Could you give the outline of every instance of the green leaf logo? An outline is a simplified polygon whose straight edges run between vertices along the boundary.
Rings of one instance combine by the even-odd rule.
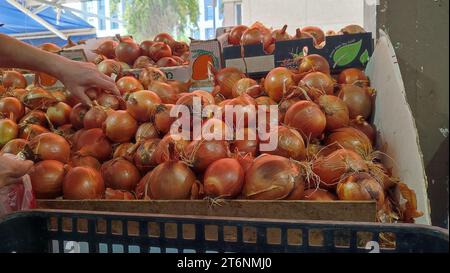
[[[363,65],[364,64],[368,62],[370,57],[369,56],[369,55],[367,48],[360,57],[360,61]]]
[[[333,56],[333,60],[335,64],[335,66],[344,66],[350,64],[357,56],[361,48],[362,44],[362,40],[359,41],[354,43],[346,45],[340,48],[335,52]]]

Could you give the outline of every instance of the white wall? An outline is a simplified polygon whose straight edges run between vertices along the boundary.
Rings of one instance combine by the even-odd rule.
[[[350,24],[355,24],[364,25],[364,0],[271,0],[242,0],[242,7],[243,23],[247,25],[254,23],[256,21],[260,21],[269,27],[278,28],[285,24],[288,24],[288,32],[293,34],[296,28],[309,25],[318,26],[326,30],[338,30],[344,26]]]

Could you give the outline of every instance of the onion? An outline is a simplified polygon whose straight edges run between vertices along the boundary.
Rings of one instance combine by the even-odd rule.
[[[348,84],[361,83],[365,86],[368,86],[369,82],[367,77],[363,71],[359,69],[355,68],[349,68],[344,70],[339,74],[338,81],[339,84]]]
[[[180,65],[179,61],[171,57],[162,57],[157,61],[156,65],[159,67],[171,67]]]
[[[151,91],[155,92],[160,98],[162,102],[162,103],[169,104],[175,104],[178,99],[178,95],[177,91],[168,84],[163,82],[155,81],[154,80],[148,88]]]
[[[138,128],[135,136],[136,142],[143,140],[155,138],[159,138],[159,134],[152,122],[148,122],[146,123],[142,123]]]
[[[249,154],[253,156],[254,156],[258,153],[259,149],[259,144],[258,135],[255,129],[251,128],[243,128],[236,132],[236,136],[235,139],[231,145],[232,152],[236,152],[245,154]]]
[[[149,55],[148,55],[153,61],[158,62],[161,58],[166,57],[171,57],[172,55],[172,51],[169,45],[166,44],[162,42],[155,42],[149,49]]]
[[[344,175],[369,170],[367,165],[360,155],[350,150],[345,149],[341,149],[334,152],[327,156],[323,157],[318,157],[313,163],[312,167],[313,171],[316,175],[320,177],[320,186],[329,189],[335,188],[337,183],[342,179]]]
[[[353,201],[358,200],[362,201],[367,200],[375,200],[377,203],[377,208],[378,210],[382,209],[385,201],[385,196],[383,188],[370,174],[366,173],[356,173],[349,176],[344,180],[339,183],[336,190],[339,200],[349,200]]]
[[[145,191],[145,195],[154,200],[175,200],[190,199],[192,187],[194,186],[196,179],[195,175],[186,164],[178,161],[169,161],[158,165],[154,170],[142,178],[147,183],[147,187]]]
[[[136,199],[134,195],[131,192],[119,190],[114,190],[110,188],[106,188],[105,193],[105,199],[110,200],[134,200]]]
[[[22,103],[29,108],[34,110],[39,109],[45,109],[56,102],[56,99],[52,96],[50,92],[46,90],[39,87],[32,87],[34,88],[30,89],[23,99]]]
[[[318,28],[320,27],[311,26],[307,26],[307,27],[302,28],[302,30],[300,31],[308,33],[314,37],[315,39],[316,45],[318,45],[322,44],[325,40],[325,34],[322,29]]]
[[[146,67],[155,65],[155,63],[150,57],[146,56],[139,56],[135,61],[133,65],[133,69],[141,69]]]
[[[145,89],[149,89],[149,87],[152,83],[154,81],[168,82],[165,74],[160,69],[153,67],[147,67],[143,69],[142,70],[139,75],[139,80],[145,88]]]
[[[266,49],[273,43],[272,32],[261,24],[257,23],[250,27],[246,30],[243,33],[241,39],[241,44],[245,46],[245,45],[249,45],[262,44],[264,49]]]
[[[17,98],[13,97],[5,97],[0,99],[0,118],[3,114],[4,117],[9,118],[17,122],[19,120],[24,116],[25,112],[25,108],[23,105]]]
[[[301,135],[294,129],[289,128],[284,126],[279,126],[270,132],[269,139],[277,139],[277,145],[274,150],[265,152],[266,153],[295,159],[296,160],[300,160],[304,159],[306,155],[305,144]]]
[[[36,157],[42,160],[56,160],[66,164],[69,160],[70,152],[70,145],[63,137],[53,133],[43,133],[35,137],[29,142],[29,146]]]
[[[2,147],[0,151],[0,155],[7,154],[5,153],[16,155],[22,151],[27,144],[28,142],[27,140],[19,138],[17,138],[9,141]]]
[[[75,133],[75,129],[73,128],[71,124],[65,124],[63,125],[58,127],[54,132],[62,136],[67,139],[71,139],[69,138]]]
[[[172,46],[176,41],[174,39],[170,34],[163,32],[164,33],[160,33],[155,36],[153,41],[156,42],[161,42],[166,44],[172,47]]]
[[[103,61],[109,59],[106,56],[98,54],[94,59],[92,62],[93,64],[97,65],[101,63]]]
[[[361,26],[352,24],[352,25],[345,26],[345,27],[340,30],[341,33],[346,34],[353,34],[362,33],[366,33],[365,29],[362,27]]]
[[[328,61],[323,57],[317,54],[313,54],[302,57],[298,69],[299,73],[306,74],[312,72],[321,72],[326,74],[330,74],[330,67]]]
[[[271,70],[267,75],[264,81],[264,88],[269,97],[273,99],[274,101],[278,102],[282,99],[285,94],[287,94],[290,89],[294,84],[293,73],[285,67],[278,67]]]
[[[27,82],[24,76],[20,73],[16,71],[4,71],[3,74],[2,84],[5,89],[16,89],[21,88],[23,89],[27,87]]]
[[[101,175],[97,170],[87,167],[75,167],[70,170],[66,175],[63,182],[63,198],[66,199],[76,200],[95,199],[102,199],[105,189],[104,181]]]
[[[189,92],[190,88],[192,84],[192,81],[189,80],[188,82],[183,82],[175,80],[168,80],[167,83],[168,84],[178,92],[176,93],[185,93]],[[210,93],[202,90],[197,90],[203,92],[204,92],[210,95]],[[193,92],[195,92],[194,90]],[[211,96],[212,98],[212,95]],[[214,98],[213,99],[214,101]]]
[[[293,98],[288,98],[281,100],[278,106],[279,114],[279,119],[284,122],[284,118],[287,111],[290,107],[299,101],[300,101],[300,98],[296,97],[291,97]]]
[[[81,100],[72,93],[68,93],[65,101],[68,105],[72,107],[72,108],[76,106],[77,104],[82,103]],[[50,103],[47,105],[51,105],[54,103]],[[44,109],[47,107],[43,108]],[[55,100],[56,102],[56,99]]]
[[[120,76],[122,73],[122,67],[119,62],[116,61],[111,59],[107,59],[105,60],[104,60],[97,65],[98,70],[102,73],[110,77],[111,77],[113,73],[117,76]]]
[[[232,139],[233,134],[232,130],[223,120],[215,118],[211,118],[207,120],[202,124],[201,137],[197,135],[193,135],[193,139],[200,139],[202,138],[206,140],[225,140]]]
[[[250,168],[254,161],[254,157],[250,154],[246,154],[236,153],[235,156],[234,156],[241,166],[244,171],[244,173],[247,173],[248,169]]]
[[[70,123],[70,116],[72,109],[70,106],[63,102],[58,102],[58,103],[48,108],[46,113],[49,120],[54,126],[59,126]]]
[[[150,120],[154,116],[156,109],[157,105],[161,103],[161,100],[157,94],[151,91],[143,90],[132,93],[127,96],[126,101],[127,112],[137,120],[142,122]]]
[[[337,148],[343,148],[351,150],[359,154],[364,157],[368,156],[372,151],[372,145],[370,140],[364,133],[357,129],[350,127],[346,127],[344,128],[336,129],[327,137],[326,141],[326,145],[333,145]]]
[[[94,128],[92,129],[86,130],[80,133],[78,137],[74,142],[75,149],[80,155],[85,156],[90,156],[94,157],[100,161],[104,161],[110,158],[112,151],[111,145],[109,141],[103,132],[103,130],[99,128]]]
[[[56,99],[57,102],[66,102],[68,95],[67,97],[67,92],[62,90],[56,90],[51,92],[52,96]],[[86,93],[87,95],[87,90]]]
[[[30,178],[32,185],[33,191],[37,199],[52,199],[58,197],[62,195],[62,186],[65,174],[64,164],[58,161],[54,160],[45,160],[35,164],[33,169],[30,174]]]
[[[316,44],[317,44],[317,43],[316,39],[312,35],[307,32],[304,32],[299,28],[296,29],[296,34],[294,38],[296,39],[300,39],[311,38],[313,39],[313,43]]]
[[[291,38],[291,37],[286,31],[288,26],[286,25],[285,25],[280,29],[279,29],[272,31],[272,38],[276,41],[281,41],[290,40]]]
[[[248,28],[247,26],[243,25],[239,25],[232,28],[228,36],[228,43],[234,45],[240,45],[241,41],[241,38],[243,34]]]
[[[113,40],[106,40],[95,50],[94,51],[95,53],[103,55],[110,59],[114,59],[116,56],[115,50],[118,44],[119,43]]]
[[[142,172],[140,173],[145,173],[157,166],[155,152],[160,141],[160,139],[153,139],[146,140],[141,144],[140,144],[135,152],[133,159],[135,166]]]
[[[172,52],[172,54],[176,57],[180,57],[187,53],[189,54],[189,49],[190,51],[189,45],[185,42],[176,42],[171,46]]]
[[[101,173],[103,178],[105,182],[105,186],[117,190],[125,190],[130,191],[134,190],[134,189],[141,178],[140,174],[137,168],[133,164],[126,160],[121,158],[117,158],[103,163],[101,169]]]
[[[239,69],[232,67],[228,67],[222,69],[216,73],[215,74],[215,81],[216,85],[220,86],[220,92],[225,98],[229,99],[233,97],[232,92],[232,90],[235,84],[241,79],[246,78],[246,76]]]
[[[154,117],[154,121],[155,127],[161,134],[167,134],[170,130],[172,123],[176,121],[176,117],[171,117],[170,114],[171,108],[175,105],[171,104],[160,104],[158,105],[157,105]]]
[[[101,93],[97,100],[98,104],[104,107],[114,109],[112,110],[117,110],[121,108],[121,103],[120,98],[112,94],[105,93]]]
[[[348,126],[349,122],[349,112],[346,104],[342,100],[335,96],[329,95],[324,95],[318,98],[317,103],[325,114],[326,118],[326,130],[330,131],[344,127]]]
[[[57,53],[61,51],[62,49],[62,48],[53,43],[44,43],[40,45],[39,45],[38,49],[39,48],[42,50],[47,51],[53,53]]]
[[[6,144],[11,140],[17,138],[18,133],[19,129],[17,125],[13,120],[7,119],[0,119],[0,147],[2,147]]]
[[[38,110],[34,110],[29,112],[20,120],[19,124],[23,125],[26,124],[35,124],[40,125],[45,127],[48,125],[47,118],[44,112]]]
[[[366,122],[362,116],[358,116],[357,118],[351,121],[350,122],[350,126],[361,131],[362,132],[368,137],[372,144],[373,145],[375,144],[376,140],[377,133],[375,127],[367,122]]]
[[[121,39],[120,43],[116,46],[115,51],[116,59],[119,61],[124,62],[132,66],[136,59],[140,56],[141,52],[139,45],[138,45],[132,41],[128,40],[125,40]]]
[[[324,131],[326,126],[326,116],[315,103],[308,101],[299,101],[290,107],[286,113],[284,120],[285,124],[296,129],[301,133],[303,137],[307,139],[320,137]]]
[[[12,96],[18,99],[22,102],[27,94],[29,92],[25,89],[18,88],[20,89],[15,89],[10,91],[11,95]],[[1,94],[3,94],[1,90],[3,88],[0,84],[0,96],[4,96]]]
[[[20,127],[19,134],[19,138],[27,140],[30,140],[39,135],[43,133],[46,133],[50,131],[46,128],[40,125],[34,124],[24,124],[26,125]]]
[[[129,142],[127,143],[122,143],[115,147],[114,151],[113,156],[114,159],[120,157],[124,158],[132,162],[134,160],[131,158],[130,157],[134,151],[135,144]]]
[[[177,135],[167,134],[158,144],[156,149],[154,153],[154,159],[157,164],[160,164],[169,160],[173,158],[176,158],[183,154],[189,142],[188,140],[184,140],[180,135]]]
[[[95,157],[89,156],[73,155],[75,156],[72,156],[70,165],[73,167],[81,167],[79,166],[94,168],[92,169],[100,170],[101,166],[101,163]]]
[[[239,163],[236,159],[230,158],[223,158],[225,159],[220,159],[212,163],[207,169],[205,173],[203,182],[205,194],[210,197],[215,198],[233,198],[240,194],[243,186],[244,180],[244,171]]]
[[[326,190],[322,189],[318,188],[320,189],[311,189],[305,190],[304,194],[304,198],[305,200],[316,201],[334,201],[338,199],[336,195]]]
[[[229,157],[229,147],[227,142],[223,140],[212,140],[208,141],[201,140],[197,141],[192,141],[186,148],[185,152],[187,156],[190,160],[195,171],[202,172],[206,170],[209,165],[215,161],[220,159]]]
[[[308,96],[313,100],[317,99],[323,95],[333,95],[334,89],[334,83],[331,77],[327,74],[320,72],[311,72],[306,75],[299,83],[299,87],[304,88]]]
[[[100,128],[102,128],[102,126],[107,117],[107,111],[101,106],[94,106],[85,113],[83,120],[83,124],[85,129]]]
[[[350,118],[354,119],[359,116],[361,116],[365,119],[370,118],[372,111],[372,98],[370,93],[365,89],[355,85],[350,85],[344,84],[346,85],[341,85],[341,89],[338,95],[339,99],[340,98],[346,103],[349,110]]]
[[[243,78],[236,82],[232,89],[232,97],[237,97],[245,93],[249,95],[254,98],[255,98],[259,97],[262,93],[263,92],[261,88],[258,83],[254,80],[250,78]]]
[[[202,97],[202,101],[204,98],[207,102],[207,105],[210,105],[215,104],[215,100],[213,96],[208,92],[203,90],[196,90],[192,91],[192,94]]]
[[[289,196],[298,182],[303,182],[300,175],[299,168],[288,159],[284,157],[273,155],[262,155],[254,160],[254,162],[247,171],[245,177],[245,183],[243,189],[244,196],[249,199],[262,200],[275,200],[284,199]]]
[[[145,56],[150,57],[149,54],[151,46],[156,42],[149,40],[145,40],[146,41],[142,41],[140,44],[141,53]]]
[[[255,100],[258,106],[259,105],[263,105],[268,106],[273,105],[277,105],[277,102],[270,98],[271,97],[265,96],[259,96],[261,97],[257,97]]]
[[[145,89],[144,88],[143,85],[135,78],[131,76],[127,76],[120,78],[116,83],[118,88],[122,95],[125,94],[134,92]]]
[[[89,106],[80,103],[76,105],[75,105],[72,110],[69,117],[71,123],[74,128],[79,129],[80,129],[84,127],[84,118],[86,114],[89,110],[90,109]]]
[[[136,132],[138,127],[137,122],[128,112],[122,110],[118,110],[112,112],[108,114],[108,116],[105,121],[104,126],[104,130],[106,135],[111,141],[116,142],[129,142],[134,136]]]

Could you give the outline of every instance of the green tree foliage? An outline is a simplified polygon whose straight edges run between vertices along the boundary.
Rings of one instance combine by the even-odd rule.
[[[175,35],[176,38],[186,40],[186,29],[197,29],[197,22],[199,15],[199,8],[197,0],[126,0],[126,9],[124,17],[128,34],[132,35],[137,41],[140,41],[153,38],[157,34],[163,32],[168,32]],[[112,0],[111,10],[116,9],[121,0]]]

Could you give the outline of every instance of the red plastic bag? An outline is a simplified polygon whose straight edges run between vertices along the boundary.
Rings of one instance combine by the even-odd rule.
[[[0,189],[0,216],[13,212],[23,210],[32,209],[36,207],[36,201],[33,193],[30,179],[28,175],[25,175],[22,179],[22,183],[18,183],[7,186]]]

